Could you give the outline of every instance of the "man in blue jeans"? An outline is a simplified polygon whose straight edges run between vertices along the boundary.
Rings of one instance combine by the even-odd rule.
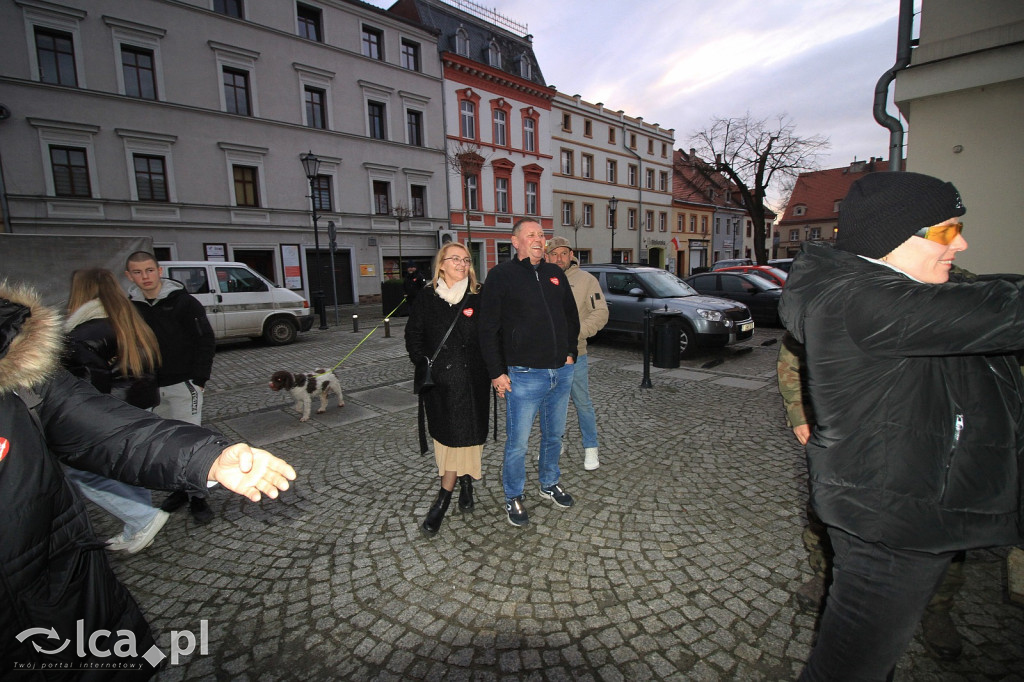
[[[573,505],[573,497],[560,486],[559,460],[576,355],[580,323],[571,289],[563,271],[558,266],[545,262],[545,236],[540,224],[530,219],[522,219],[513,226],[511,241],[517,255],[491,270],[482,291],[479,328],[481,349],[492,384],[499,396],[506,399],[506,438],[502,476],[508,519],[513,526],[528,525],[528,515],[523,503],[526,453],[533,422],[540,416],[541,439],[538,473],[541,495],[564,509]]]

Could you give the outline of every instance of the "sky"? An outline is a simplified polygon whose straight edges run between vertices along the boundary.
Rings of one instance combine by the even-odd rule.
[[[742,117],[748,112],[758,119],[773,119],[782,113],[792,120],[797,135],[828,137],[831,146],[819,159],[820,168],[841,167],[857,159],[888,156],[889,131],[874,121],[872,110],[876,82],[895,63],[898,0],[627,0],[475,0],[530,29],[536,57],[547,84],[568,95],[580,95],[582,99],[675,130],[676,148],[688,149],[694,133],[709,126],[714,118]],[[389,7],[391,0],[369,0],[372,5]],[[889,113],[898,115],[890,97]]]

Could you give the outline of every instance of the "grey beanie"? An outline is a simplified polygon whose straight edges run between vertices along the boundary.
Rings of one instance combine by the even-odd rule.
[[[836,248],[872,258],[881,258],[908,239],[922,228],[938,224],[951,218],[964,215],[966,210],[955,185],[930,176],[911,172],[873,172],[856,181],[840,205]]]

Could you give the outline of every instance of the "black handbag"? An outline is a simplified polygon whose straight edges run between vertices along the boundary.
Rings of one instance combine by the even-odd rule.
[[[435,385],[432,375],[432,366],[436,358],[448,337],[452,331],[465,304],[467,296],[463,296],[462,301],[454,318],[434,353],[429,359],[425,359],[415,364],[413,386],[413,392],[418,395],[423,393],[427,390]]]

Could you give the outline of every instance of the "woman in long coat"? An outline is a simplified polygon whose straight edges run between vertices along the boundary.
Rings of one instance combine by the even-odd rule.
[[[472,482],[481,478],[481,455],[487,434],[490,382],[477,341],[477,321],[479,317],[480,290],[468,251],[460,243],[447,243],[435,255],[432,281],[416,298],[406,328],[406,347],[413,364],[422,365],[437,353],[430,370],[434,385],[420,392],[420,413],[419,422],[421,450],[426,451],[423,417],[425,412],[441,483],[439,492],[422,525],[423,531],[432,535],[438,531],[448,507],[457,479],[460,485],[459,506],[463,512],[473,509]],[[441,345],[449,326],[452,331]]]

